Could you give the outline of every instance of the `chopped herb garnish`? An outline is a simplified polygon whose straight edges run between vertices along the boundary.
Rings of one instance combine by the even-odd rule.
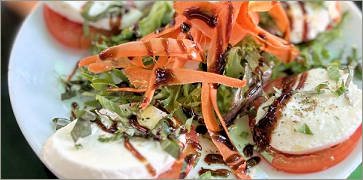
[[[302,126],[295,130],[298,132],[309,135],[313,135],[313,134],[309,127],[305,122]]]
[[[79,150],[83,148],[82,144],[75,144],[74,147],[78,150]]]
[[[164,139],[166,140],[162,140],[160,144],[164,151],[168,153],[176,159],[179,157],[180,151],[180,147],[178,143],[177,144],[176,140],[172,139]]]
[[[74,126],[71,132],[72,140],[73,138],[74,142],[78,142],[76,141],[80,138],[86,137],[90,135],[92,131],[91,130],[91,122],[90,120],[86,120],[81,117],[78,117],[77,121]]]
[[[323,84],[319,84],[316,88],[317,93],[320,94],[322,93],[322,90],[327,88],[329,86],[325,83],[321,83]]]
[[[249,137],[249,133],[245,131],[242,131],[240,135],[240,137],[244,138],[245,139]]]
[[[340,67],[340,63],[336,61],[334,62],[333,62],[327,66],[327,70],[329,78],[336,81],[339,81],[340,76],[339,67]]]
[[[100,136],[98,137],[98,141],[103,142],[108,142],[120,140],[123,136],[122,133],[116,133],[115,135],[108,137]]]
[[[343,93],[344,95],[344,93],[346,90],[345,86],[344,81],[342,81],[341,86],[335,91],[336,95],[341,96]]]
[[[211,171],[207,171],[205,172],[199,176],[199,179],[211,179],[212,178],[212,174]]]
[[[71,122],[69,119],[63,118],[53,118],[52,122],[56,124],[55,125],[56,130],[57,130],[65,126]]]
[[[131,111],[130,109],[126,107],[124,108],[120,108],[120,107],[117,103],[113,102],[110,100],[102,96],[98,95],[96,95],[96,101],[97,99],[102,106],[102,107],[118,114],[119,116],[123,117],[127,117],[131,115]]]

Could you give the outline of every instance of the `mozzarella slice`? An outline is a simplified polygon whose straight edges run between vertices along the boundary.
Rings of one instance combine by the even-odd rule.
[[[81,14],[83,7],[86,5],[87,1],[49,1],[45,2],[52,10],[60,14],[66,18],[74,22],[80,23],[84,23],[84,19]],[[145,7],[145,5],[151,3],[146,1],[141,1],[137,3],[133,3],[128,9],[130,10],[122,16],[120,27],[122,29],[128,27],[137,22],[141,18],[143,14],[140,10]],[[108,7],[113,1],[95,1],[89,12],[91,16],[97,15]],[[90,25],[100,29],[111,30],[110,21],[110,17],[106,17],[94,22],[90,22]],[[125,1],[125,5],[127,4]]]
[[[92,133],[91,135],[81,139],[82,149],[76,149],[75,145],[70,133],[76,122],[76,120],[66,126],[60,129],[52,136],[47,140],[43,147],[42,154],[42,160],[58,177],[70,179],[77,178],[107,178],[116,179],[149,178],[153,178],[146,168],[143,162],[141,162],[130,152],[124,147],[123,140],[103,143],[97,140],[100,135],[110,135],[103,131],[94,123],[92,123]],[[176,160],[162,149],[159,142],[148,139],[136,138],[131,138],[130,141],[140,154],[143,155],[155,170],[157,175],[169,170],[172,165]]]
[[[325,31],[330,24],[334,22],[340,17],[340,13],[336,5],[337,2],[333,1],[325,1],[324,4],[325,7],[317,7],[306,2],[302,5],[298,2],[292,1],[287,1],[288,8],[287,13],[290,18],[292,27],[291,28],[290,41],[293,43],[300,43],[304,41],[303,35],[305,30],[307,30],[307,35],[306,40],[312,40],[317,37],[318,34]],[[307,23],[307,29],[304,28],[305,24],[304,21],[308,22]],[[306,12],[304,14],[303,6]]]
[[[342,77],[338,83],[328,77],[328,72],[324,69],[313,69],[308,72],[308,76],[302,89],[298,90],[301,93],[296,93],[292,95],[286,106],[281,110],[281,116],[278,120],[276,127],[272,132],[270,145],[274,148],[282,152],[290,154],[302,154],[309,153],[331,147],[348,139],[362,123],[362,91],[353,83],[350,84],[347,92],[347,96],[343,95],[338,97],[334,92],[341,85],[341,81],[347,79],[348,74],[342,74]],[[333,91],[327,91],[318,95],[308,95],[306,91],[315,91],[317,86],[323,83],[327,83],[329,88]],[[298,131],[305,123],[314,135],[305,134]],[[263,114],[264,108],[262,107],[272,103],[268,101],[258,109],[258,114]]]

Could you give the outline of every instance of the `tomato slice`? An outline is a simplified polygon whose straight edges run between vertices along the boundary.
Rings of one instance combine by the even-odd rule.
[[[91,39],[87,37],[84,33],[82,24],[74,22],[68,19],[56,12],[51,9],[45,4],[44,3],[43,11],[45,22],[46,25],[48,30],[57,41],[62,44],[66,46],[71,48],[82,49],[86,49],[90,47],[91,43]],[[101,33],[105,35],[109,34],[109,32],[107,31],[90,27],[90,33]]]
[[[300,155],[294,155],[282,153],[278,151],[271,148],[265,150],[270,154],[273,157],[272,162],[267,160],[270,165],[279,170],[291,173],[310,173],[324,170],[333,166],[337,164],[343,160],[352,152],[359,140],[362,134],[362,124],[357,129],[351,136],[349,139],[341,143],[326,149],[312,153],[308,154]],[[279,78],[272,81],[264,87],[264,91],[268,93],[274,92],[273,87],[278,88],[282,88],[284,78]],[[254,103],[256,108],[263,102],[261,98]],[[263,158],[267,159],[266,157]]]
[[[353,135],[347,140],[339,144],[323,150],[314,153],[303,155],[291,155],[278,152],[273,150],[269,151],[273,158],[272,162],[267,161],[272,166],[277,169],[280,170],[291,173],[310,173],[324,170],[333,166],[337,164],[343,160],[352,152],[359,140],[362,134],[362,125],[360,125]]]

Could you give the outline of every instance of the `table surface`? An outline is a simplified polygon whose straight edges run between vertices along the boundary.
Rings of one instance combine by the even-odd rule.
[[[10,10],[1,2],[1,26],[7,28],[3,28],[1,34],[1,78],[1,164],[1,178],[7,179],[10,178],[30,178],[43,179],[56,178],[42,163],[35,154],[25,139],[18,126],[12,111],[8,90],[7,71],[10,52],[16,33],[20,26],[23,19]],[[362,179],[362,164],[348,177],[351,179]],[[356,2],[357,5],[361,8],[361,2]]]

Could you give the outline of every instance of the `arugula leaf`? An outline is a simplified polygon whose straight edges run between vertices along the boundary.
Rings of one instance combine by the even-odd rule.
[[[138,26],[139,26],[139,30],[141,35],[144,36],[153,32],[158,28],[170,22],[173,16],[173,3],[170,1],[158,1],[156,2],[155,2],[148,16],[139,21]]]
[[[113,102],[110,100],[102,96],[98,95],[96,95],[96,101],[97,99],[102,106],[104,108],[116,113],[121,117],[127,118],[128,117],[132,114],[131,110],[125,107],[126,108],[120,108],[118,104]]]
[[[298,132],[309,135],[313,135],[313,134],[309,127],[305,122],[302,126],[295,130]]]
[[[212,174],[211,171],[206,171],[206,172],[200,175],[199,178],[200,179],[211,179],[212,178]]]
[[[180,152],[180,147],[178,143],[177,143],[175,139],[165,139],[160,142],[161,146],[165,152],[169,153],[172,156],[176,159],[178,159]]]

